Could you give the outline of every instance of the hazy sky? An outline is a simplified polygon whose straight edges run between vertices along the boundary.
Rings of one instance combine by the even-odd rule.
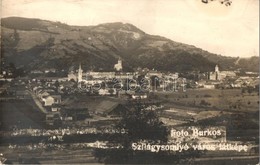
[[[58,21],[72,25],[96,25],[101,23],[114,22],[120,22],[131,23],[139,28],[149,34],[164,36],[178,42],[194,45],[210,52],[220,54],[227,56],[234,56],[247,57],[255,55],[259,56],[259,0],[232,0],[232,5],[227,7],[218,2],[221,0],[216,0],[207,4],[202,3],[201,0],[0,0],[2,3],[2,17],[17,16],[24,17],[37,18],[55,21]]]

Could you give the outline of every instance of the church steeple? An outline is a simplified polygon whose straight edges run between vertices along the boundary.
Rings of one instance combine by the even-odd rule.
[[[82,80],[82,75],[83,71],[81,67],[81,63],[79,64],[78,75],[78,82],[81,82]]]
[[[215,67],[215,72],[216,78],[214,79],[219,80],[219,68],[217,64]]]
[[[114,65],[114,69],[117,71],[122,71],[123,67],[122,69],[122,61],[120,57],[118,60],[118,63]]]
[[[215,72],[219,72],[219,68],[217,64],[215,67]]]

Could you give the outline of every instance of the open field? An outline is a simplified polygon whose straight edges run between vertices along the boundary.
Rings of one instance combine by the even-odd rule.
[[[227,140],[231,141],[250,142],[257,145],[259,140],[259,128],[258,97],[256,93],[247,94],[242,94],[240,90],[189,90],[186,92],[164,93],[156,92],[150,100],[159,102],[165,107],[158,111],[160,119],[169,126],[226,126]],[[9,141],[4,145],[0,147],[0,152],[4,154],[8,159],[14,163],[22,162],[27,163],[61,164],[66,163],[99,163],[93,156],[93,148],[89,148],[71,147],[76,143],[82,143],[89,142],[87,136],[80,136],[79,140],[68,137],[60,144],[65,147],[58,149],[51,149],[47,148],[34,150],[17,148],[13,149],[8,146]],[[19,128],[44,128],[44,123],[45,117],[43,113],[38,110],[33,100],[13,100],[0,102],[1,121],[1,127],[6,130],[11,129],[15,126]],[[91,112],[95,112],[90,119],[83,121],[78,121],[72,124],[76,128],[88,126],[86,121],[91,119],[91,126],[99,127],[106,126],[111,126],[115,119],[100,115],[99,113],[107,112],[113,109],[116,105],[125,103],[127,100],[113,97],[89,96],[69,96],[64,98],[62,105],[74,108],[88,108]],[[257,156],[260,151],[255,151],[251,153],[239,153],[241,152],[232,153],[226,151],[207,153],[190,164],[213,164],[220,161],[223,164],[239,164],[257,162]],[[99,140],[103,140],[90,135],[92,141]],[[26,145],[38,144],[38,142],[33,142],[27,141]],[[217,159],[212,162],[212,157]],[[23,146],[21,143],[16,146]],[[223,155],[228,155],[228,157],[223,157]],[[249,160],[249,155],[252,159]],[[74,139],[74,141],[69,140]]]
[[[92,155],[93,149],[89,148],[79,149],[68,147],[66,148],[68,149],[44,149],[38,150],[18,149],[8,149],[5,147],[0,147],[0,153],[3,149],[4,151],[4,155],[9,158],[7,159],[12,162],[16,164],[20,163],[31,164],[67,164],[84,163],[99,164]]]
[[[252,93],[246,93],[242,94],[241,89],[228,89],[224,90],[216,89],[197,89],[193,90],[188,90],[185,92],[159,92],[155,93],[155,99],[164,101],[166,105],[169,104],[174,104],[181,105],[187,107],[195,107],[212,108],[221,110],[240,111],[248,112],[254,111],[258,111],[259,107],[259,97],[257,93],[256,92]]]
[[[45,125],[45,115],[40,112],[32,100],[14,100],[12,101],[1,101],[0,104],[1,109],[0,110],[0,115],[1,119],[0,120],[1,126],[1,130],[7,130],[15,128],[43,128]]]
[[[162,92],[157,92],[153,94],[153,99],[161,101],[165,108],[160,114],[161,119],[166,125],[173,126],[225,126],[228,140],[236,140],[245,142],[249,141],[253,141],[255,143],[259,143],[259,97],[257,93],[242,93],[240,89],[230,89],[226,90],[212,89],[198,89],[194,90],[188,90],[185,92],[174,92],[170,93]]]
[[[93,155],[93,148],[79,148],[81,147],[76,148],[65,144],[66,148],[54,149],[39,149],[35,150],[23,149],[9,149],[5,147],[0,147],[0,152],[4,150],[4,154],[11,162],[16,164],[20,163],[33,164],[39,164],[37,163],[46,164],[76,164],[80,163],[89,164],[87,163],[94,164],[103,164],[98,162]],[[236,154],[230,151],[229,153],[227,150],[223,156],[223,152],[219,152],[209,153],[193,160],[189,164],[219,164],[219,163],[224,164],[237,164],[241,165],[248,164],[254,164],[258,163],[259,156],[253,153],[240,153]]]
[[[120,103],[124,102],[125,101],[119,98],[111,97],[105,96],[107,97],[101,96],[90,96],[80,95],[76,95],[74,96],[65,96],[62,102],[62,105],[67,107],[68,108],[86,108],[91,112],[101,113],[108,112],[112,110]]]

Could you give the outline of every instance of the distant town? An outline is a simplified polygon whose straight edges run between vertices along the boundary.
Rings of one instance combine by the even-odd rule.
[[[56,119],[73,120],[77,118],[73,113],[78,113],[75,115],[84,114],[84,110],[79,110],[72,113],[66,111],[66,107],[61,108],[61,104],[64,96],[79,94],[93,96],[106,96],[118,98],[139,99],[148,99],[149,94],[153,92],[185,92],[186,90],[207,89],[240,89],[250,92],[259,90],[259,74],[256,72],[242,72],[238,70],[234,71],[221,71],[218,65],[215,66],[215,71],[203,73],[198,72],[180,73],[164,73],[153,69],[143,68],[139,68],[134,72],[123,72],[122,60],[120,58],[114,66],[114,72],[107,72],[83,71],[81,64],[79,64],[78,68],[69,70],[66,77],[60,77],[52,76],[57,73],[56,69],[52,68],[44,70],[34,70],[29,73],[30,76],[14,78],[14,69],[9,66],[5,68],[2,68],[0,79],[1,83],[6,85],[1,86],[1,96],[9,96],[5,99],[12,98],[25,98],[32,97],[39,109],[46,114],[46,122],[51,125],[53,125]],[[61,113],[65,110],[65,114]]]
[[[257,99],[259,95],[259,74],[255,72],[246,72],[239,70],[232,70],[222,71],[217,64],[212,72],[204,72],[194,71],[182,73],[170,72],[162,72],[155,69],[139,68],[133,72],[124,72],[123,62],[120,58],[118,61],[114,66],[114,71],[108,72],[87,71],[82,69],[83,67],[80,62],[77,68],[72,67],[67,72],[63,71],[58,71],[54,68],[42,70],[33,70],[24,76],[17,74],[18,70],[12,65],[5,66],[1,68],[0,82],[1,84],[0,92],[1,108],[5,109],[0,113],[5,113],[10,110],[12,114],[6,113],[8,118],[1,121],[0,125],[4,133],[3,137],[9,137],[20,138],[24,136],[31,138],[36,137],[47,137],[46,142],[42,146],[36,145],[34,149],[39,149],[45,145],[52,146],[52,142],[62,142],[66,141],[65,135],[73,136],[77,140],[74,136],[108,134],[113,133],[124,132],[127,130],[114,130],[114,123],[118,121],[122,118],[121,113],[126,110],[134,104],[142,104],[144,110],[149,110],[158,112],[160,120],[166,125],[170,127],[175,126],[200,124],[203,122],[211,123],[210,119],[222,116],[224,120],[224,116],[246,110],[251,113],[256,113],[259,102]],[[94,142],[89,147],[97,147],[106,146],[106,143]],[[7,139],[6,141],[9,145],[9,149],[15,149],[17,146]],[[239,140],[240,136],[232,135],[226,139],[235,140]],[[228,130],[231,123],[226,123],[227,121],[223,121]],[[252,141],[255,136],[253,133],[249,140]],[[19,110],[22,114],[16,114]],[[218,125],[217,121],[212,125]],[[62,77],[57,75],[65,75]],[[14,115],[19,118],[14,118]]]

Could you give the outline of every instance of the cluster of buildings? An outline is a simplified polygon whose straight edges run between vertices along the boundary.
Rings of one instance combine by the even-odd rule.
[[[37,105],[41,111],[42,110],[46,115],[46,123],[49,125],[57,125],[57,123],[62,121],[62,120],[66,121],[70,121],[75,120],[75,121],[79,120],[83,120],[89,116],[89,114],[87,108],[80,109],[78,108],[70,109],[61,105],[62,101],[62,91],[60,90],[60,86],[55,86],[55,83],[51,83],[53,85],[49,85],[44,87],[43,86],[42,82],[41,85],[36,85],[32,88],[33,96],[35,96],[34,100]],[[47,84],[51,82],[49,82],[45,83]]]
[[[140,81],[146,82],[146,83],[150,85],[151,90],[154,83],[150,82],[152,77],[156,77],[158,81],[164,81],[164,83],[161,83],[161,86],[165,85],[165,83],[169,83],[174,81],[178,79],[179,78],[178,73],[171,73],[165,74],[156,70],[150,70],[146,68],[144,69],[139,70],[135,72],[122,72],[123,66],[122,68],[122,63],[121,59],[119,59],[117,64],[114,65],[115,72],[97,72],[91,71],[83,72],[82,68],[80,63],[78,70],[75,71],[73,70],[68,73],[68,81],[74,80],[72,81],[78,82],[78,87],[80,87],[84,84],[85,85],[94,86],[95,84],[108,83],[106,82],[119,81],[118,86],[123,86],[123,82],[129,81],[130,86],[134,87],[132,89],[136,87],[140,87]],[[108,90],[100,89],[100,94],[103,95],[109,94]],[[140,77],[142,77],[141,81]]]
[[[0,90],[0,94],[8,88],[10,88],[8,91],[15,94],[16,98],[25,99],[32,95],[35,102],[41,111],[43,111],[46,115],[46,122],[50,125],[55,125],[55,122],[60,121],[84,120],[86,118],[90,116],[87,108],[70,108],[62,106],[62,97],[65,98],[74,94],[83,93],[84,95],[93,94],[103,96],[110,95],[116,95],[119,97],[130,97],[133,99],[147,99],[150,91],[175,91],[171,89],[183,89],[188,88],[188,83],[190,88],[204,88],[208,89],[223,88],[233,88],[254,87],[259,86],[259,73],[247,72],[243,75],[239,75],[239,73],[235,71],[220,71],[220,70],[217,64],[213,72],[205,73],[199,73],[204,75],[200,77],[196,80],[193,80],[184,78],[177,73],[165,73],[152,69],[153,70],[146,69],[139,69],[134,72],[123,72],[122,60],[120,58],[114,66],[115,71],[109,72],[100,72],[90,71],[84,72],[80,63],[77,70],[69,71],[67,77],[46,77],[46,75],[39,76],[35,78],[17,78],[10,85],[12,84],[12,88],[3,86]],[[56,72],[56,70],[50,69],[43,73],[51,73]],[[6,74],[12,74],[11,70],[5,73]],[[38,74],[41,72],[34,71]]]
[[[46,123],[49,125],[54,125],[54,122],[60,120],[60,114],[61,106],[60,106],[62,99],[61,101],[61,96],[58,92],[56,86],[55,88],[54,84],[45,83],[49,85],[45,86],[46,85],[40,82],[36,83],[31,83],[31,90],[33,98],[36,104],[41,111],[46,114]]]
[[[67,77],[62,77],[50,76],[52,72],[53,73],[57,73],[57,70],[53,68],[46,69],[42,71],[38,70],[32,70],[30,74],[41,75],[45,75],[43,78],[53,82],[57,81],[62,82],[73,80],[76,82],[79,88],[88,86],[89,87],[98,86],[98,84],[114,81],[115,79],[120,82],[120,85],[123,86],[123,82],[127,80],[131,80],[129,85],[137,87],[141,85],[138,81],[141,75],[150,84],[149,89],[166,89],[174,83],[172,82],[176,80],[182,83],[183,79],[180,78],[178,73],[163,73],[154,69],[150,70],[146,68],[138,70],[134,72],[123,72],[123,64],[121,59],[118,59],[118,62],[114,66],[115,71],[109,72],[102,72],[90,71],[84,72],[80,64],[78,70],[72,70],[68,73]],[[204,88],[213,89],[217,87],[222,86],[236,88],[241,88],[247,86],[253,86],[259,84],[259,74],[252,72],[247,72],[243,75],[239,75],[239,71],[220,71],[219,67],[217,64],[214,71],[210,72],[200,73],[198,80],[194,80],[192,87],[195,88]],[[14,72],[14,67],[10,66],[5,69],[1,69],[0,80],[1,78],[5,81],[10,79],[11,82]],[[102,89],[98,90],[100,95],[107,95],[116,94],[115,89],[114,91],[107,89]],[[47,98],[41,98],[42,102],[46,102],[46,105],[53,100],[50,96]],[[152,77],[157,77],[159,84],[154,87],[154,83],[150,81]],[[62,72],[65,73],[64,69]],[[50,77],[45,77],[49,75]],[[189,78],[186,79],[189,81]]]
[[[48,107],[52,107],[52,111],[56,111],[53,108],[53,106],[58,105],[61,103],[61,95],[57,94],[56,93],[53,89],[46,88],[34,87],[33,90],[38,97],[41,102],[43,106]]]
[[[218,65],[217,66],[216,64],[215,69],[213,72],[205,73],[201,77],[203,78],[199,78],[199,80],[195,82],[195,88],[204,88],[208,89],[223,88],[236,88],[251,87],[255,88],[258,84],[259,86],[259,75],[258,73],[250,72],[246,72],[242,75],[241,76],[240,71],[220,71]]]
[[[77,109],[69,110],[65,107],[61,108],[62,96],[69,94],[77,93],[81,91],[86,94],[91,92],[94,88],[99,87],[96,94],[101,96],[108,95],[117,95],[121,97],[125,94],[133,99],[147,99],[149,91],[151,90],[155,91],[167,91],[169,86],[173,87],[178,85],[182,89],[186,84],[183,83],[190,83],[191,80],[179,77],[178,73],[163,73],[155,70],[143,69],[138,70],[135,72],[122,72],[122,61],[118,59],[118,62],[113,69],[117,70],[113,72],[98,72],[90,71],[84,72],[80,64],[78,70],[69,72],[67,77],[40,77],[30,80],[30,87],[31,91],[34,94],[46,113],[46,121],[52,125],[55,120],[79,120],[81,115],[85,119],[88,115],[88,109]],[[205,73],[204,79],[202,78],[197,81],[192,81],[196,88],[202,88],[213,89],[222,86],[226,87],[241,88],[247,86],[254,86],[259,85],[259,76],[255,76],[258,74],[249,73],[244,76],[238,76],[237,72],[229,71],[220,71],[217,65],[214,72]],[[138,91],[128,91],[122,87],[126,85],[126,81],[131,89],[136,89],[142,87],[150,90],[142,92]],[[140,77],[146,81],[141,80],[144,84],[140,84]],[[115,85],[119,85],[119,88],[115,88]],[[70,89],[71,93],[65,93]]]
[[[121,82],[128,80],[130,80],[131,86],[141,86],[138,83],[139,76],[143,76],[144,80],[148,80],[149,87],[148,88],[156,91],[157,89],[166,91],[171,86],[175,86],[175,88],[181,87],[182,88],[185,82],[186,84],[186,79],[179,77],[178,73],[169,73],[165,74],[156,70],[142,69],[138,71],[134,72],[122,72],[122,61],[119,59],[117,64],[114,65],[115,72],[96,72],[92,71],[84,72],[79,64],[79,69],[75,71],[70,71],[68,75],[68,80],[73,80],[78,83],[79,87],[83,84],[93,86],[93,85],[111,81],[115,79]],[[212,72],[201,73],[199,80],[195,81],[189,86],[193,88],[200,88],[213,89],[221,87],[226,88],[242,88],[248,86],[254,87],[259,84],[259,77],[258,73],[249,72],[244,75],[243,76],[239,75],[239,71],[220,71],[220,70],[217,64],[214,71]],[[101,89],[99,92],[100,95],[107,95],[111,94],[111,90],[109,93],[107,89]],[[158,80],[158,84],[150,82],[154,80]],[[152,77],[156,77],[156,79],[151,79]],[[114,90],[113,94],[117,93]]]
[[[223,80],[228,77],[232,78],[235,77],[236,77],[236,73],[233,71],[220,71],[218,65],[215,66],[215,70],[214,72],[210,72],[208,75],[208,79],[211,80],[219,80],[219,81]]]

